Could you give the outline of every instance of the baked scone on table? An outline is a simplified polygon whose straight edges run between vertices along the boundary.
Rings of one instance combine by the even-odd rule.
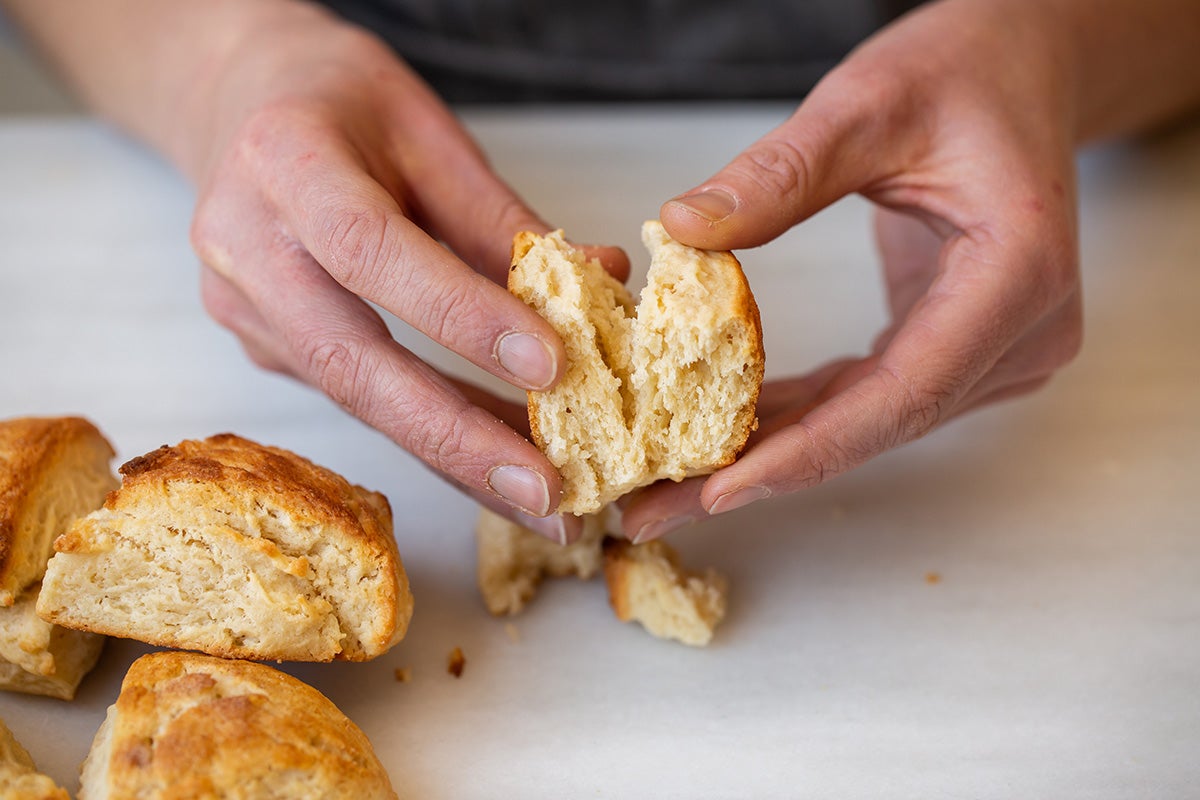
[[[295,661],[366,660],[384,653],[404,636],[412,611],[412,597],[393,535],[390,507],[384,495],[351,484],[341,476],[287,450],[259,444],[231,433],[159,448],[120,467],[123,482],[100,509],[80,519],[56,541],[37,606],[39,615],[55,624],[225,657]]]
[[[38,772],[35,763],[29,754],[15,738],[3,720],[0,720],[0,798],[7,800],[70,800],[68,793],[47,776]]]
[[[81,417],[24,417],[0,421],[0,607],[10,607],[26,588],[41,579],[53,550],[53,541],[73,520],[98,508],[108,492],[118,486],[109,466],[115,454],[110,444],[93,424]]]
[[[229,798],[233,800],[340,800],[394,800],[396,794],[366,735],[320,692],[295,678],[263,664],[175,651],[142,655],[128,670],[117,698],[96,735],[82,770],[79,800],[133,800],[137,798]]]
[[[636,307],[629,291],[597,262],[566,242],[561,231],[543,237],[526,231],[515,236],[508,288],[555,327],[567,350],[565,375],[551,390],[527,394],[532,438],[564,477],[559,513],[590,514],[635,488],[663,479],[676,480],[707,473],[733,462],[756,425],[755,408],[765,369],[759,311],[740,265],[732,253],[692,249],[670,239],[658,220],[645,222],[641,238],[652,256],[646,283]]]
[[[109,465],[115,451],[94,424],[80,417],[24,417],[0,421],[0,689],[72,700],[82,678],[95,665],[104,644],[103,636],[57,627],[38,618],[35,611],[40,582],[53,551],[53,540],[76,519],[101,506],[106,494],[118,485]]]
[[[84,676],[94,667],[102,652],[106,638],[99,634],[71,629],[49,623],[36,615],[36,605],[41,583],[36,583],[19,596],[12,607],[0,609],[0,689],[72,700]]]

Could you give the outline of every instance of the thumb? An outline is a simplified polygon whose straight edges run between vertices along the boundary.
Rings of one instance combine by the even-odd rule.
[[[664,203],[659,214],[668,233],[676,240],[694,247],[726,250],[758,246],[774,238],[845,195],[860,190],[887,173],[882,156],[888,152],[878,109],[859,98],[847,104],[846,86],[836,90],[827,83],[819,86],[789,119],[744,150],[710,180]]]

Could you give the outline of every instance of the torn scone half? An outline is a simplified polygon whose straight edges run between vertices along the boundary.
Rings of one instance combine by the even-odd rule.
[[[366,660],[384,653],[404,636],[412,611],[412,597],[392,532],[391,511],[385,496],[352,484],[339,475],[284,449],[262,445],[230,433],[164,447],[122,465],[123,484],[99,510],[79,520],[56,541],[37,606],[38,615],[59,625],[231,658],[307,661]]]
[[[551,390],[527,393],[532,438],[563,476],[559,513],[590,514],[634,489],[664,478],[677,481],[731,464],[756,426],[756,404],[765,369],[759,311],[739,262],[730,252],[693,249],[672,240],[657,220],[644,223],[641,238],[652,256],[646,283],[638,301],[596,261],[566,242],[561,231],[544,236],[522,231],[515,237],[507,288],[545,318],[562,338],[568,357],[564,376]]]

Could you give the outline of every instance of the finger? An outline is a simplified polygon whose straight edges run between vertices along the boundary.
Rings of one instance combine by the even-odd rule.
[[[700,248],[727,250],[756,246],[771,240],[839,198],[888,178],[907,159],[908,144],[894,137],[894,131],[909,129],[906,122],[896,116],[915,113],[888,99],[882,80],[850,80],[837,70],[820,83],[789,119],[754,143],[709,180],[663,204],[659,215],[670,236],[683,243]]]
[[[301,152],[270,162],[279,167],[267,177],[271,191],[285,222],[331,277],[354,294],[377,303],[434,340],[500,378],[526,389],[546,389],[557,381],[566,359],[562,343],[548,323],[513,295],[471,269],[407,218],[393,197],[364,171],[363,166],[348,148],[331,145],[331,138],[299,132],[288,144]]]
[[[262,368],[299,378],[301,373],[283,345],[250,301],[233,283],[206,265],[202,265],[200,276],[202,302],[210,316],[217,322],[235,334],[247,354],[255,364]]]
[[[962,235],[952,240],[944,251],[948,266],[878,359],[865,359],[857,368],[868,372],[860,377],[848,372],[852,381],[794,423],[766,437],[736,462],[708,478],[701,493],[701,504],[711,513],[722,513],[758,499],[814,485],[845,471],[890,448],[919,437],[950,415],[1010,346],[1046,309],[1024,287],[1033,284],[1022,271],[1035,268],[1038,261],[1015,245],[1011,251],[1013,262],[1003,269],[988,261],[989,246]]]
[[[391,339],[384,321],[362,301],[347,292],[299,247],[274,254],[272,278],[263,269],[246,274],[246,295],[262,309],[263,317],[287,345],[306,379],[360,419],[379,430],[439,472],[476,492],[516,507],[534,517],[546,516],[558,505],[562,479],[537,448],[484,409],[474,406],[446,379]]]

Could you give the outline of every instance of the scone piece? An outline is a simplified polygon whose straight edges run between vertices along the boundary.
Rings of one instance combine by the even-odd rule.
[[[10,608],[0,608],[0,688],[29,694],[44,695],[66,700],[73,699],[80,681],[96,664],[105,643],[105,636],[54,625],[39,618],[35,609],[40,586],[38,582],[24,591]]]
[[[11,607],[23,590],[40,579],[53,552],[53,541],[73,520],[98,508],[109,491],[116,488],[117,482],[111,471],[110,463],[115,454],[110,444],[92,423],[79,417],[26,417],[0,421],[0,607]]]
[[[604,542],[604,571],[611,605],[619,620],[638,622],[654,636],[676,640],[688,645],[703,646],[710,642],[716,627],[724,617],[726,609],[727,581],[711,568],[702,574],[690,572],[683,567],[676,552],[662,539],[636,545],[612,537]]]
[[[558,511],[579,514],[592,513],[633,489],[664,478],[675,480],[709,472],[733,462],[756,424],[755,407],[763,376],[764,362],[759,312],[741,268],[731,253],[693,249],[672,241],[658,221],[647,221],[641,236],[652,257],[646,284],[636,308],[628,291],[599,265],[565,242],[561,231],[543,237],[524,231],[515,238],[508,288],[548,320],[563,339],[567,353],[566,375],[552,390],[527,395],[532,438],[563,475],[563,495]]]
[[[382,654],[403,637],[412,612],[412,597],[392,532],[391,512],[386,498],[288,451],[258,444],[229,433],[161,448],[122,465],[123,484],[100,509],[75,523],[56,543],[37,605],[38,615],[56,624],[221,656],[262,660],[366,660]]]
[[[0,798],[7,800],[70,800],[68,793],[47,776],[38,772],[35,763],[28,753],[15,738],[4,722],[0,719]]]
[[[183,652],[158,652],[137,659],[126,674],[117,701],[110,707],[82,769],[80,800],[132,800],[136,798],[228,798],[232,800],[344,798],[354,800],[397,797],[367,737],[324,695],[297,679],[265,665]]]
[[[477,549],[477,582],[487,608],[494,615],[516,615],[533,596],[544,577],[563,577],[574,575],[585,580],[598,573],[603,563],[601,548],[606,529],[604,518],[598,514],[585,516],[583,533],[580,539],[569,545],[559,545],[485,508],[481,508],[476,527]]]

